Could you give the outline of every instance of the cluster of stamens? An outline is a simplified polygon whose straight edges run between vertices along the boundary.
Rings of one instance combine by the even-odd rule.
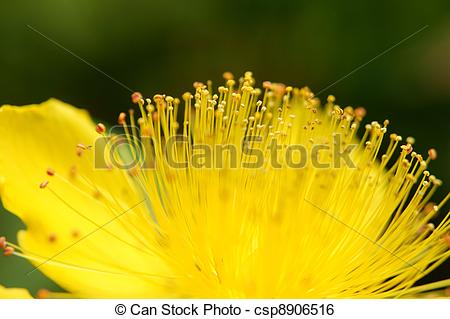
[[[436,226],[432,221],[450,198],[450,193],[439,203],[431,202],[432,196],[443,182],[427,171],[430,161],[437,158],[436,150],[430,149],[425,157],[413,150],[415,139],[409,136],[402,145],[402,137],[396,134],[387,135],[389,120],[365,124],[362,138],[356,136],[367,111],[361,107],[340,107],[332,95],[328,96],[324,105],[307,87],[297,88],[277,83],[264,82],[261,89],[254,87],[255,81],[250,71],[237,81],[231,73],[225,72],[225,86],[220,86],[217,93],[213,92],[211,83],[194,82],[194,94],[187,92],[180,99],[161,94],[145,99],[139,91],[132,94],[131,102],[139,107],[139,118],[134,110],[119,114],[117,122],[123,129],[123,139],[129,143],[128,155],[138,157],[135,145],[147,143],[150,151],[144,159],[145,164],[121,169],[108,163],[104,174],[116,174],[130,183],[123,187],[132,198],[143,197],[147,206],[136,213],[143,221],[130,224],[120,218],[116,221],[131,231],[132,244],[103,228],[111,236],[142,254],[153,252],[156,246],[170,265],[186,277],[225,285],[220,256],[202,256],[203,243],[191,243],[192,237],[209,239],[223,229],[231,234],[227,239],[232,241],[239,237],[232,227],[248,229],[248,243],[241,248],[244,254],[262,263],[266,258],[263,254],[257,255],[255,240],[280,229],[279,237],[289,232],[306,250],[316,234],[306,237],[308,230],[303,227],[303,233],[294,231],[289,227],[302,228],[302,214],[326,235],[337,226],[324,217],[318,217],[309,203],[320,200],[321,208],[335,213],[340,218],[377,242],[393,247],[406,259],[418,265],[419,273],[412,272],[409,276],[415,280],[429,269],[429,264],[443,260],[450,255],[450,213]],[[183,169],[174,169],[167,164],[164,144],[175,136],[185,137],[187,142],[175,150],[175,160],[191,163],[195,145],[240,145],[244,138],[258,137],[261,143],[251,142],[250,146],[264,153],[261,168],[252,170],[219,168],[195,170],[190,166]],[[336,169],[321,169],[309,164],[295,172],[282,159],[278,168],[272,167],[273,156],[266,151],[273,140],[283,145],[302,144],[310,152],[316,144],[345,147],[355,143],[354,151],[349,157],[356,166]],[[50,192],[68,208],[95,226],[101,227],[101,223],[90,219],[88,212],[77,211],[73,204],[65,200],[62,189],[53,189],[49,181],[56,179],[61,188],[75,189],[94,202],[101,203],[116,218],[125,208],[110,189],[96,185],[95,181],[75,165],[70,167],[68,177],[52,168],[47,169],[47,178],[38,186]],[[333,254],[345,243],[352,247],[355,234],[347,229],[341,242],[332,237],[325,245],[334,243],[336,247],[324,247]],[[74,152],[82,162],[87,155],[91,161],[94,146],[81,143],[74,146]],[[286,257],[279,269],[291,271],[289,262],[295,263],[306,272],[315,268],[295,257]],[[107,141],[114,141],[119,137],[108,132],[105,124],[99,123],[92,129]],[[1,236],[0,245],[6,255],[14,254],[14,248]],[[394,274],[380,281],[380,295],[388,294],[386,287]],[[328,161],[333,152],[326,149],[319,156],[321,163]],[[58,245],[59,234],[51,233],[47,237],[50,244]],[[80,231],[74,228],[70,234],[72,242],[80,239]],[[189,260],[189,267],[179,270],[179,260]],[[238,162],[248,161],[251,155],[239,153]],[[297,283],[308,286],[310,279],[299,278]],[[396,229],[404,230],[405,238],[397,238]],[[217,246],[232,255],[219,241],[213,241]],[[234,222],[231,226],[221,219],[224,215]],[[245,257],[235,259],[237,270]],[[183,245],[189,241],[184,250],[177,251],[177,244]],[[358,278],[356,272],[350,268],[348,276]],[[419,260],[423,255],[431,258],[429,263]],[[388,145],[384,152],[382,145],[388,135]],[[294,253],[298,247],[293,243],[288,243]],[[417,248],[405,251],[400,250],[401,246]],[[120,158],[124,154],[117,150],[113,155]],[[370,262],[365,267],[370,270],[376,262]],[[202,228],[218,227],[208,233]],[[401,267],[395,267],[393,273],[398,274]],[[224,162],[232,162],[229,153]],[[242,277],[249,277],[251,273],[243,273]],[[218,156],[214,148],[212,158]],[[333,139],[338,135],[342,136],[340,140]],[[209,220],[218,223],[211,226]],[[408,288],[406,284],[397,290]],[[277,160],[283,157],[277,153]]]

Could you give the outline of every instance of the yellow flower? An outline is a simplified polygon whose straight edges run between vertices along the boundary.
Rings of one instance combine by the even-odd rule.
[[[74,297],[199,297],[334,298],[357,297],[399,297],[447,287],[450,279],[418,287],[413,284],[440,265],[450,254],[450,213],[436,227],[431,223],[450,196],[435,205],[429,200],[441,182],[426,170],[430,160],[437,156],[433,149],[424,157],[414,152],[411,137],[403,145],[401,136],[387,133],[388,121],[365,125],[362,140],[355,137],[365,112],[362,108],[340,108],[331,95],[323,106],[308,88],[299,89],[268,82],[263,82],[263,89],[257,89],[251,72],[238,81],[226,72],[226,84],[213,93],[210,84],[194,83],[195,94],[185,93],[181,101],[162,94],[145,100],[137,93],[131,97],[139,108],[140,116],[120,114],[119,121],[125,135],[109,134],[103,124],[94,125],[86,112],[53,99],[41,104],[22,107],[4,106],[0,109],[0,192],[3,205],[23,220],[28,229],[18,232],[18,246],[6,240],[4,253],[25,258]],[[138,158],[142,166],[125,166]],[[185,138],[168,145],[176,134]],[[216,146],[229,146],[226,152]]]

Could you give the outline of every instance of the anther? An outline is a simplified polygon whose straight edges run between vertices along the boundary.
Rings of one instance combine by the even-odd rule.
[[[227,80],[226,85],[229,87],[231,87],[235,85],[235,81],[231,79],[229,80]]]
[[[2,236],[0,238],[0,249],[4,249],[6,246],[6,237]]]
[[[137,104],[143,99],[143,97],[141,93],[139,92],[135,92],[131,94],[131,99],[132,103]]]
[[[334,103],[336,99],[335,100],[335,96],[331,95],[330,94],[327,98],[327,102],[330,103]]]
[[[41,182],[39,186],[42,190],[43,189],[47,187],[49,183],[50,182],[46,180],[46,181]]]
[[[264,81],[263,84],[263,88],[266,89],[270,89],[272,87],[272,83],[269,81]]]
[[[437,151],[433,148],[432,148],[428,150],[428,154],[431,160],[435,160],[437,157]]]
[[[4,249],[3,254],[5,256],[9,256],[13,255],[15,250],[14,249],[14,248],[10,246],[6,246]]]
[[[96,132],[99,134],[103,134],[106,130],[106,128],[104,124],[102,123],[98,123],[96,126]]]
[[[76,154],[77,156],[81,156],[83,153],[87,148],[85,145],[81,144],[77,144],[76,149]]]
[[[427,214],[434,213],[435,211],[434,207],[436,206],[434,202],[429,202],[424,206],[423,210],[425,214]]]
[[[55,174],[55,170],[52,168],[48,168],[46,172],[48,176],[54,176]]]
[[[415,142],[415,138],[414,138],[410,136],[406,138],[406,142],[409,144],[413,145]]]
[[[436,226],[432,223],[428,223],[428,224],[420,226],[418,230],[419,235],[420,234],[424,234],[423,233],[431,231],[431,232],[434,231],[435,227]]]
[[[79,143],[79,145],[78,143],[76,147],[83,150],[86,150],[88,148],[83,144]]]
[[[118,117],[118,124],[122,125],[126,124],[126,114],[123,112],[121,112]]]
[[[357,107],[354,111],[355,114],[358,119],[363,119],[361,118],[365,117],[366,113],[367,113],[365,109],[366,108],[361,107]]]
[[[50,294],[49,290],[45,289],[39,289],[36,294],[36,297],[39,299],[48,299]]]
[[[223,78],[228,81],[228,80],[232,80],[234,79],[234,75],[231,72],[227,71],[223,73]]]

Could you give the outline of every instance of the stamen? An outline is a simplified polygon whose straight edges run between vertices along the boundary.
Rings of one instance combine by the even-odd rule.
[[[50,295],[50,294],[49,290],[42,288],[37,291],[36,296],[39,299],[48,299]]]
[[[431,160],[435,160],[437,157],[437,151],[433,148],[432,148],[428,150],[428,154]]]
[[[106,130],[106,128],[104,124],[102,123],[98,123],[96,126],[96,132],[99,134],[104,134]]]
[[[406,138],[406,142],[409,144],[414,145],[415,141],[414,137],[409,136],[409,137]]]
[[[118,124],[123,125],[127,124],[126,123],[126,113],[122,112],[121,112],[118,117]]]
[[[80,157],[81,157],[84,151],[88,149],[87,148],[84,144],[77,144],[76,149],[76,155]]]
[[[51,168],[48,168],[46,172],[48,176],[54,176],[55,174],[55,170]]]
[[[6,246],[3,250],[3,255],[6,256],[10,256],[14,254],[15,250],[14,248],[10,246]]]
[[[230,80],[234,79],[234,75],[230,72],[228,71],[223,73],[223,78],[228,81],[229,80]]]
[[[141,93],[139,92],[133,92],[131,96],[131,100],[133,104],[138,104],[142,99],[143,101],[143,97]]]
[[[48,179],[47,181],[46,179],[45,181],[41,182],[39,186],[42,190],[43,189],[47,187],[49,183]]]

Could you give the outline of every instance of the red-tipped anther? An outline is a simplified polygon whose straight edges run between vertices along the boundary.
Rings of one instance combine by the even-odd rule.
[[[99,134],[103,134],[106,130],[106,128],[104,124],[102,123],[98,123],[96,126],[96,132]]]
[[[364,118],[366,114],[367,113],[365,108],[361,107],[357,107],[354,111],[356,117],[359,118]]]
[[[54,176],[55,174],[55,170],[51,168],[48,168],[46,172],[48,176]]]
[[[41,182],[39,186],[42,190],[43,189],[47,187],[49,183],[50,182],[46,180],[46,181]]]
[[[0,238],[0,249],[4,249],[6,246],[6,237],[2,236]]]
[[[4,248],[3,255],[5,256],[9,256],[13,255],[14,251],[14,248],[10,246],[8,246]]]
[[[272,83],[269,81],[264,81],[263,84],[263,88],[266,89],[270,89],[272,87]]]
[[[122,125],[126,124],[126,114],[123,112],[121,112],[118,117],[118,124]]]
[[[223,73],[223,78],[226,80],[232,80],[234,79],[234,75],[231,72],[227,71]]]
[[[428,150],[428,154],[431,160],[435,160],[437,157],[437,151],[433,148],[432,148]]]
[[[143,100],[143,97],[141,93],[139,92],[135,92],[131,94],[131,99],[132,103],[137,104],[142,100]]]
[[[36,297],[39,299],[48,299],[50,294],[49,290],[45,289],[39,289],[36,294]]]

